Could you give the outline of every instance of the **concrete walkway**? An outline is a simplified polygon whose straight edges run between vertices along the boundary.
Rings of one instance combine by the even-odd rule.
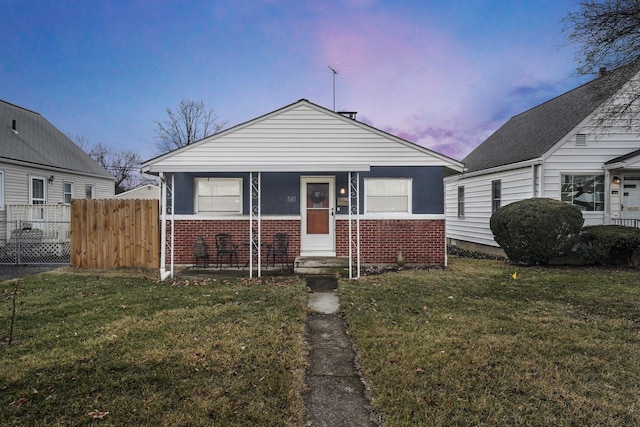
[[[307,426],[329,426],[333,427],[348,426],[377,426],[371,416],[363,382],[355,368],[355,353],[350,339],[346,331],[346,325],[339,313],[339,298],[336,278],[329,276],[305,276],[309,289],[308,306],[311,311],[307,318],[306,331],[310,347],[309,366],[306,376],[307,390],[306,400],[307,418]]]

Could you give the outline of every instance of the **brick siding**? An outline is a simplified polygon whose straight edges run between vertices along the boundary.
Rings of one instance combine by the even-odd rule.
[[[401,249],[406,263],[425,265],[445,265],[445,220],[377,220],[365,219],[360,221],[361,260],[362,264],[395,264],[398,249]],[[248,234],[248,220],[177,220],[175,224],[175,248],[174,258],[176,264],[193,264],[193,246],[197,237],[202,236],[208,246],[211,260],[215,264],[215,235],[219,233],[230,233],[238,247],[239,262],[242,267],[249,259]],[[263,219],[261,223],[262,243],[271,243],[274,234],[284,232],[290,235],[289,253],[291,262],[300,254],[300,220],[282,219]],[[336,256],[349,256],[348,221],[339,219],[336,223]],[[263,262],[266,261],[266,253],[263,253]],[[228,263],[227,257],[224,263]]]

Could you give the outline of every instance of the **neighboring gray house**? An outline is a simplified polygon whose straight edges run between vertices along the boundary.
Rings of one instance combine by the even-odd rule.
[[[446,200],[446,233],[449,243],[471,249],[498,248],[489,227],[489,221],[493,211],[503,205],[533,197],[546,197],[564,201],[577,206],[582,210],[586,225],[618,223],[638,226],[640,219],[640,142],[637,101],[621,115],[621,109],[611,106],[628,104],[629,97],[637,94],[640,83],[637,62],[608,73],[601,71],[599,78],[513,117],[464,159],[465,169],[464,173],[445,178]]]
[[[10,241],[13,230],[17,228],[42,229],[44,241],[59,242],[67,237],[65,232],[49,230],[47,223],[69,221],[69,206],[72,198],[114,198],[114,177],[48,121],[38,113],[4,101],[0,100],[0,243]]]
[[[38,113],[0,100],[0,220],[6,219],[6,205],[69,204],[72,198],[112,198],[114,194],[114,177],[48,121]]]

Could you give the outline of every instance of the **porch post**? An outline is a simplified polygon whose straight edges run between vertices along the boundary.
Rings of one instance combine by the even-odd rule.
[[[349,279],[353,279],[353,256],[354,249],[356,254],[356,278],[360,278],[360,205],[359,201],[360,187],[359,173],[357,171],[355,175],[350,172],[348,173],[349,187],[349,211],[348,216],[349,260]],[[355,212],[355,233],[356,231],[355,242],[353,236],[353,218],[352,216]]]
[[[253,254],[255,249],[257,255],[257,273],[258,277],[261,277],[261,172],[259,172],[255,175],[251,172],[249,173],[251,189],[250,204],[249,227],[249,262],[250,278],[253,278]],[[256,226],[254,229],[254,222]]]

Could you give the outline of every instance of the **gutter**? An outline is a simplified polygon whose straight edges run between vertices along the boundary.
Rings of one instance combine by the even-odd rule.
[[[466,173],[464,171],[462,174],[462,178],[468,178],[485,175],[501,172],[529,167],[543,164],[543,158],[537,158],[517,163],[513,163],[505,165],[495,167]]]

